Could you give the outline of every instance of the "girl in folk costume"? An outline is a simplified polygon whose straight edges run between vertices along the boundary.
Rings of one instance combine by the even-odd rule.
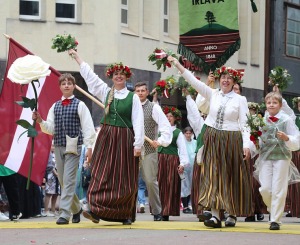
[[[211,209],[213,217],[204,221],[204,226],[215,228],[222,228],[219,211],[224,209],[229,215],[225,222],[225,226],[232,227],[236,225],[236,216],[240,214],[250,215],[252,212],[252,196],[248,191],[251,187],[249,168],[245,162],[250,156],[250,134],[246,129],[246,125],[248,109],[246,98],[237,94],[233,91],[234,84],[241,80],[243,74],[232,68],[223,66],[214,74],[219,77],[220,85],[220,90],[213,89],[196,79],[191,72],[187,70],[173,57],[169,56],[168,59],[181,73],[184,78],[195,88],[197,92],[210,101],[210,108],[209,113],[205,121],[206,128],[203,137],[203,164],[200,175],[201,181],[199,196],[199,204],[202,209]]]
[[[173,107],[169,107],[165,106],[163,110],[167,117],[172,127],[173,133],[173,138],[171,143],[168,147],[164,147],[160,146],[158,149],[158,161],[159,165],[158,174],[158,180],[162,209],[162,213],[161,211],[163,221],[169,221],[169,216],[180,216],[180,205],[181,183],[181,178],[183,178],[184,166],[188,165],[189,161],[185,144],[184,136],[180,130],[175,126],[180,124],[181,116],[181,112],[177,108]]]
[[[75,50],[68,51],[75,59],[80,66],[80,73],[85,80],[91,93],[105,103],[105,114],[101,121],[102,125],[101,130],[97,138],[91,161],[91,179],[88,190],[87,199],[90,209],[91,210],[82,212],[84,216],[96,223],[101,219],[114,222],[121,222],[125,225],[130,225],[135,221],[136,205],[136,199],[138,187],[139,158],[144,141],[144,119],[142,106],[138,96],[126,89],[126,82],[132,75],[131,70],[126,66],[121,63],[109,65],[106,71],[107,77],[112,79],[113,85],[111,88],[95,74],[88,64],[82,61]]]

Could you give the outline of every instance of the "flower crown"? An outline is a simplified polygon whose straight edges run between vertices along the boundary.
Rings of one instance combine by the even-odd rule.
[[[106,75],[108,78],[112,78],[114,73],[117,71],[120,71],[124,73],[127,79],[129,79],[131,77],[132,73],[129,67],[128,66],[124,66],[122,62],[118,63],[115,63],[111,64],[106,67]]]
[[[300,101],[300,97],[294,97],[292,100],[293,106],[294,108],[298,108],[298,104]]]
[[[228,74],[233,78],[236,83],[242,83],[242,78],[244,74],[244,72],[239,71],[230,67],[223,66],[221,67],[216,69],[214,73],[214,76],[219,79],[222,74]]]
[[[181,111],[175,107],[169,106],[164,106],[163,108],[163,112],[167,115],[169,113],[170,113],[174,116],[175,120],[176,121],[180,121],[182,117]]]

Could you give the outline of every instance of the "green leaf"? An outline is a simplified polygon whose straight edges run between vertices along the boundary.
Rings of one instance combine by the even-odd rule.
[[[22,119],[21,119],[17,121],[16,120],[16,124],[20,125],[21,126],[26,129],[30,129],[28,128],[33,126],[26,120]]]
[[[38,134],[37,130],[32,126],[31,125],[28,129],[28,137],[32,137],[32,138],[37,136]]]
[[[27,130],[25,131],[21,134],[20,135],[17,140],[18,142],[21,137],[23,135],[27,132],[29,131]]]

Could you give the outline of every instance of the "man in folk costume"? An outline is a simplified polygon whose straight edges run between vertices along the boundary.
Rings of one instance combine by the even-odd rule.
[[[95,131],[91,115],[86,105],[81,101],[74,97],[73,92],[75,88],[75,79],[71,74],[67,73],[61,75],[59,79],[59,84],[62,94],[62,99],[53,104],[48,113],[47,120],[43,120],[38,112],[34,112],[32,118],[39,123],[43,132],[54,136],[55,156],[57,167],[59,181],[62,189],[61,191],[60,208],[60,216],[56,223],[59,225],[68,224],[72,213],[73,214],[72,223],[79,223],[82,210],[78,197],[75,193],[76,175],[78,167],[82,144],[87,145],[87,156],[90,161],[92,154],[92,148],[95,138]]]
[[[171,143],[172,139],[172,133],[171,126],[160,106],[154,102],[150,102],[147,98],[149,91],[145,82],[140,82],[135,85],[135,92],[139,97],[142,104],[144,113],[145,133],[146,136],[154,140],[150,143],[146,141],[144,143],[144,157],[141,163],[141,168],[140,170],[147,187],[149,197],[149,201],[152,211],[154,215],[154,221],[162,221],[161,212],[162,209],[159,194],[159,190],[157,178],[158,168],[158,157],[157,148],[161,145],[167,147]],[[159,131],[159,137],[157,137]]]

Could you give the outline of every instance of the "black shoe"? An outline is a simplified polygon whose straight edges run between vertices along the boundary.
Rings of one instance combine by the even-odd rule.
[[[245,218],[245,222],[255,222],[256,220],[255,221],[255,216],[249,216]]]
[[[156,214],[158,215],[154,215],[154,221],[162,221],[162,217],[161,214]]]
[[[225,223],[225,227],[235,227],[237,218],[235,216],[231,215],[229,215],[227,219],[229,218],[234,219],[234,221],[230,221],[226,220]]]
[[[292,217],[292,215],[290,211],[286,214],[286,217]]]
[[[255,215],[257,216],[257,219],[259,221],[265,220],[264,219],[264,214],[260,213]]]
[[[213,216],[212,217],[211,219],[208,220],[205,220],[204,223],[205,226],[213,228],[222,228],[222,226],[221,219],[220,221],[217,217]],[[215,219],[217,222],[216,224],[214,220]],[[212,218],[214,218],[213,220]]]
[[[162,216],[162,221],[169,221],[169,216]]]
[[[62,225],[69,224],[69,221],[64,218],[60,217],[56,222],[57,225]]]
[[[123,225],[131,225],[132,224],[132,220],[130,219],[125,220],[123,221]]]
[[[212,218],[212,214],[210,212],[204,211],[203,213],[198,215],[199,221],[200,222],[205,222],[203,221],[208,220]]]
[[[94,223],[99,223],[100,219],[99,217],[98,219],[98,216],[90,211],[83,211],[83,216],[88,219],[92,221]]]
[[[269,229],[272,230],[280,230],[280,227],[278,223],[274,222],[272,222]]]
[[[183,211],[183,213],[188,214],[189,214],[193,213],[191,209],[189,208],[184,208]]]
[[[72,219],[72,223],[79,223],[80,221],[80,214],[81,214],[83,210],[81,208],[80,211],[78,213],[74,214],[73,215]]]

